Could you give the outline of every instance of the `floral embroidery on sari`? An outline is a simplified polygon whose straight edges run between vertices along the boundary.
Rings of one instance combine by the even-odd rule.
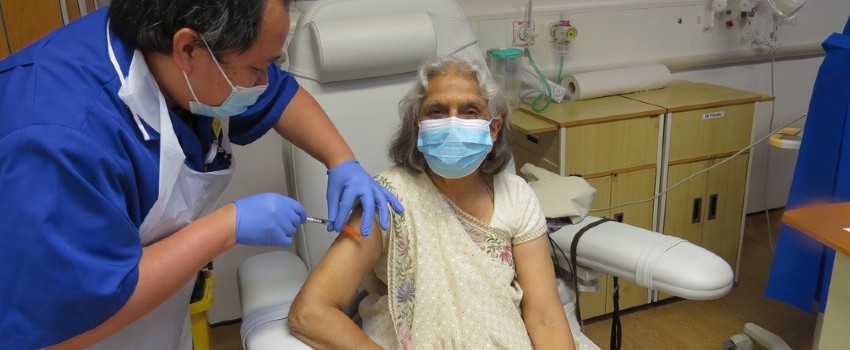
[[[489,226],[481,222],[481,221],[465,212],[451,202],[447,200],[457,216],[464,230],[469,236],[472,241],[486,254],[512,267],[514,266],[514,262],[512,252],[512,245],[511,240],[507,233]]]
[[[458,348],[473,349],[496,348],[529,350],[533,348],[519,309],[523,293],[521,286],[517,284],[512,251],[515,239],[510,229],[489,225],[455,208],[431,181],[427,174],[415,173],[399,167],[394,167],[380,174],[376,180],[403,202],[406,208],[403,216],[392,212],[390,229],[382,232],[384,244],[380,267],[376,265],[374,279],[382,281],[383,293],[377,290],[374,304],[364,305],[373,318],[367,319],[364,313],[364,329],[371,338],[386,349],[405,349]],[[505,227],[517,226],[526,222],[508,222]]]
[[[389,304],[389,308],[393,319],[400,348],[406,350],[410,348],[412,322],[414,314],[414,306],[416,290],[416,284],[414,280],[414,264],[411,252],[408,232],[404,229],[405,225],[405,215],[392,214],[393,218],[389,234],[389,243],[392,250],[388,258],[389,271],[388,276],[388,292],[392,294]],[[387,189],[403,202],[395,188],[384,176],[376,176],[376,181]]]

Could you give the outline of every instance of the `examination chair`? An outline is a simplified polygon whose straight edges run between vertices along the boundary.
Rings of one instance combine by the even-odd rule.
[[[428,58],[458,53],[485,61],[473,31],[462,10],[454,0],[322,0],[312,3],[299,17],[288,48],[288,69],[324,108],[367,171],[374,175],[390,166],[385,149],[398,122],[398,102],[410,87],[419,65]],[[725,295],[731,289],[733,277],[732,269],[720,258],[704,249],[677,238],[616,222],[606,222],[586,232],[577,247],[577,261],[580,265],[632,281],[646,287],[689,299],[711,299]],[[245,350],[297,349],[309,348],[290,334],[286,319],[290,304],[311,270],[316,266],[337,235],[326,231],[325,225],[303,224],[296,240],[296,254],[288,251],[277,251],[256,255],[245,260],[237,270],[242,314],[241,336]],[[302,151],[287,145],[283,149],[289,195],[298,199],[312,216],[326,216],[326,167]],[[577,224],[565,226],[550,235],[561,247],[570,247],[573,237],[583,226],[592,224],[597,218],[587,217]],[[575,297],[559,282],[563,302],[576,336],[583,336],[572,309]]]

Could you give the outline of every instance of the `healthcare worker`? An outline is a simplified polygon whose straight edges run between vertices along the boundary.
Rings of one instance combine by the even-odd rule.
[[[315,100],[274,63],[281,53],[290,25],[288,0],[113,0],[111,7],[94,12],[54,32],[0,62],[0,320],[0,349],[34,349],[52,346],[73,349],[191,349],[187,312],[194,277],[209,261],[236,244],[286,246],[306,216],[303,206],[293,199],[274,193],[253,195],[219,207],[218,201],[233,172],[230,143],[248,144],[272,129],[328,166],[327,197],[332,230],[339,231],[353,205],[362,205],[365,213],[377,213],[383,226],[388,223],[388,209],[402,212],[402,206],[355,161],[352,152]],[[366,234],[372,227],[366,224],[360,228]]]

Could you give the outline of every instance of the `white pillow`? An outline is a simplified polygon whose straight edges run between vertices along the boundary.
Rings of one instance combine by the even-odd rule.
[[[312,21],[306,26],[311,43],[314,65],[304,65],[311,68],[315,71],[293,69],[293,74],[323,83],[370,78],[416,71],[424,61],[436,57],[437,49],[436,37],[431,18],[427,12],[421,11],[406,12],[347,18],[338,18]]]

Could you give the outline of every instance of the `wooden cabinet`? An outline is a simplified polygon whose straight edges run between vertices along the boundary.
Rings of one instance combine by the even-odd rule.
[[[5,22],[2,15],[0,15],[0,60],[10,55],[10,51],[7,38],[5,27]]]
[[[606,217],[632,225],[684,238],[713,252],[736,268],[742,230],[750,159],[748,151],[730,158],[751,143],[754,106],[756,102],[772,100],[770,96],[704,83],[674,81],[664,89],[551,105],[546,112],[536,113],[522,109],[511,115],[513,129],[512,133],[517,171],[524,163],[531,163],[561,175],[580,174],[598,191],[590,215]],[[611,312],[612,277],[607,276],[601,280],[605,293],[580,293],[583,319]],[[620,307],[624,309],[649,302],[653,293],[630,282],[620,280]],[[694,175],[715,165],[709,171]]]
[[[692,178],[681,185],[669,191],[666,195],[667,204],[664,218],[664,229],[665,233],[686,239],[711,251],[719,256],[732,266],[736,266],[738,251],[739,232],[741,228],[749,155],[743,154],[734,158],[725,157],[679,164],[670,166],[667,184],[671,186],[694,174],[713,166],[717,166]]]
[[[771,100],[770,96],[705,83],[675,82],[663,89],[625,95],[629,98],[663,107],[668,111],[665,117],[665,133],[661,172],[662,192],[657,230],[663,233],[684,238],[690,242],[701,246],[721,257],[736,271],[743,228],[750,161],[749,150],[742,151],[751,143],[755,103]],[[657,299],[667,298],[661,293]]]
[[[666,111],[658,107],[616,96],[552,105],[544,113],[535,113],[522,109],[511,116],[513,128],[512,133],[517,171],[524,163],[531,163],[558,174],[581,174],[598,191],[590,215],[610,218],[652,230],[654,223],[654,201],[622,207],[617,206],[635,201],[653,197],[657,189],[660,131],[660,117]],[[603,276],[600,280],[601,292],[581,293],[579,297],[582,317],[587,318],[612,312],[613,276]],[[645,304],[650,301],[648,290],[633,283],[620,280],[620,307],[624,309]]]
[[[0,13],[2,13],[3,28],[0,32],[4,36],[0,40],[0,58],[4,58],[10,54],[18,51],[53,30],[76,19],[89,12],[93,11],[96,7],[95,0],[0,0]]]

